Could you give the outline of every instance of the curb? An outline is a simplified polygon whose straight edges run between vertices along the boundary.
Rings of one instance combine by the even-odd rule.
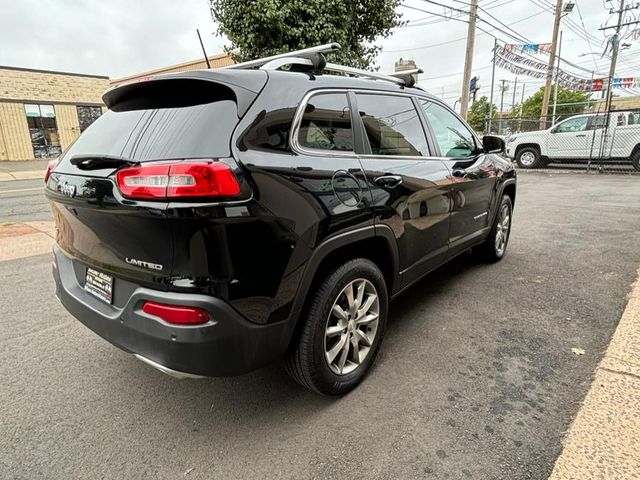
[[[629,300],[618,326],[604,356],[596,370],[594,380],[576,417],[570,427],[564,442],[564,447],[549,478],[555,480],[610,478],[637,478],[640,474],[640,268],[637,279],[629,295]]]
[[[44,170],[31,170],[29,171],[0,172],[0,182],[12,181],[17,180],[22,180],[39,179],[44,178]]]

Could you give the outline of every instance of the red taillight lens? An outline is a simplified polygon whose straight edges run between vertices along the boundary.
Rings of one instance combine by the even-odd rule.
[[[182,162],[182,163],[154,165],[145,165],[123,169],[117,172],[116,176],[119,189],[125,197],[135,199],[172,199],[190,197],[232,197],[240,194],[240,188],[236,178],[229,166],[221,162],[199,163]]]
[[[156,316],[169,323],[180,325],[197,325],[206,323],[209,319],[209,315],[205,310],[195,307],[180,306],[163,304],[147,301],[143,306],[142,311],[150,315]]]
[[[58,163],[58,159],[56,157],[56,159],[49,161],[46,168],[44,179],[45,184],[47,183],[49,178],[50,178],[51,173],[57,164]]]

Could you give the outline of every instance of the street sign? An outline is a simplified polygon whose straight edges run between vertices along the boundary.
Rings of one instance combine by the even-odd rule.
[[[480,87],[479,86],[479,77],[477,76],[475,77],[474,77],[470,80],[470,84],[469,89],[471,93],[474,93],[478,91]]]

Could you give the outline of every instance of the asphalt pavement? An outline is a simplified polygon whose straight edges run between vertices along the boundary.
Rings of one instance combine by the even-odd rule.
[[[51,219],[51,209],[44,195],[43,190],[44,184],[42,178],[37,179],[5,181],[0,182],[0,223],[43,220]]]
[[[321,397],[304,390],[288,378],[277,364],[238,378],[176,381],[154,370],[105,342],[69,316],[54,298],[49,254],[0,263],[1,344],[0,356],[0,478],[320,478],[542,479],[548,476],[561,449],[563,436],[579,407],[622,312],[640,260],[640,179],[633,176],[521,173],[509,253],[498,265],[482,265],[466,254],[433,273],[391,305],[389,326],[379,361],[367,380],[351,394],[339,399]],[[0,194],[0,219],[45,215],[39,195]],[[585,355],[576,355],[571,348],[583,349]]]

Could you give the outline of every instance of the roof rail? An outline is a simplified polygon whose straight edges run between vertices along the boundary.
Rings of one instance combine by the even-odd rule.
[[[280,54],[240,63],[225,67],[223,68],[232,69],[244,69],[259,68],[277,60],[286,59],[290,59],[294,57],[298,59],[307,59],[311,61],[317,60],[318,54],[328,53],[340,49],[340,44],[334,42],[318,46]],[[279,65],[280,66],[296,62],[286,62]]]
[[[330,43],[318,46],[271,56],[224,67],[226,69],[247,69],[258,68],[266,70],[275,70],[288,65],[301,65],[314,70],[321,70],[340,73],[357,77],[366,78],[391,82],[403,86],[412,87],[416,84],[413,76],[424,72],[420,69],[407,70],[388,74],[383,74],[366,70],[326,62],[324,54],[337,50],[341,48],[338,43]]]

